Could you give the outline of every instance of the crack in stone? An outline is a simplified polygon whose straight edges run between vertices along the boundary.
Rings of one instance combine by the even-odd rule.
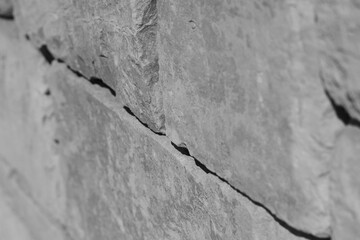
[[[285,229],[295,236],[304,238],[310,240],[331,240],[331,237],[324,238],[315,236],[309,233],[304,232],[291,226],[283,220],[278,217],[273,213],[265,206],[261,203],[254,200],[248,195],[244,192],[238,189],[232,185],[224,178],[220,176],[215,172],[211,170],[205,165],[196,158],[190,154],[188,149],[185,144],[178,145],[174,144],[168,136],[164,133],[159,133],[152,130],[147,124],[143,122],[133,113],[129,107],[123,105],[123,108],[131,117],[136,119],[141,125],[148,129],[154,134],[160,136],[164,136],[168,139],[175,150],[179,152],[183,155],[190,157],[194,160],[195,165],[207,174],[213,175],[215,177],[219,180],[227,185],[237,193],[249,200],[253,204],[263,209],[280,225]],[[97,85],[104,89],[109,90],[112,96],[116,97],[116,92],[101,79],[94,77],[89,78],[91,79],[86,78],[83,74],[78,71],[73,69],[65,63],[60,59],[56,59],[47,48],[47,45],[42,45],[39,50],[49,64],[55,60],[61,63],[64,63],[66,67],[78,77],[83,78],[87,80],[94,85]],[[346,116],[333,105],[338,114],[346,120]]]
[[[348,125],[353,126],[360,127],[360,122],[357,120],[351,117],[346,108],[340,105],[336,104],[336,103],[331,96],[327,90],[325,90],[325,93],[338,119],[346,126]]]
[[[43,45],[38,49],[48,64],[51,64],[55,59],[51,52],[49,50],[47,46],[48,45]],[[29,36],[27,36],[26,39],[29,39]]]
[[[106,89],[110,92],[112,96],[116,97],[116,91],[107,84],[101,79],[93,76],[89,78],[85,77],[82,73],[70,67],[69,65],[65,64],[63,60],[55,58],[48,48],[47,45],[43,45],[39,48],[38,49],[39,51],[46,61],[47,63],[51,65],[53,61],[56,61],[60,63],[64,63],[67,68],[77,76],[85,79],[89,81],[91,84],[96,85],[102,88]],[[30,40],[30,37],[27,35],[24,37],[28,40]]]
[[[142,125],[148,129],[153,133],[160,136],[166,136],[165,133],[157,132],[156,132],[150,128],[147,124],[143,122],[133,113],[129,107],[125,106],[123,107],[126,112],[134,118]]]
[[[14,20],[14,16],[12,15],[0,15],[0,19],[4,20],[13,21]]]

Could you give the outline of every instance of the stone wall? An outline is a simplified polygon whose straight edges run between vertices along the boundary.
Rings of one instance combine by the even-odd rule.
[[[360,2],[347,0],[329,0],[325,1],[263,0],[180,0],[0,0],[0,239],[221,239],[277,240],[300,239],[358,239],[360,219],[360,179],[357,174],[360,170],[360,82],[356,74],[359,70]]]

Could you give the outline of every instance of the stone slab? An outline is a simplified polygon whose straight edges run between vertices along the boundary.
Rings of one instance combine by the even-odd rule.
[[[84,84],[70,74],[64,74],[64,66],[54,66],[51,75],[62,99],[58,112],[63,120],[57,132],[59,143],[67,163],[68,173],[66,178],[69,218],[69,229],[76,225],[76,237],[88,239],[120,238],[129,239],[298,239],[275,221],[264,209],[255,205],[215,177],[207,174],[195,165],[193,159],[176,152],[166,137],[156,135],[116,105],[109,95],[104,95]],[[82,89],[87,89],[90,95]]]
[[[166,133],[178,146],[187,146],[191,154],[213,171],[230,182],[231,184],[268,208],[279,217],[294,227],[319,236],[327,236],[330,232],[330,220],[328,207],[329,165],[331,150],[334,144],[335,133],[343,126],[337,118],[324,92],[319,74],[318,41],[316,29],[316,3],[312,1],[224,1],[170,0],[158,2],[159,24],[159,36],[160,76],[164,85],[164,105],[166,120]]]

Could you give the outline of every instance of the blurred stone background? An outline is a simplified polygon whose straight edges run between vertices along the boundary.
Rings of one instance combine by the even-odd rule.
[[[254,240],[326,239],[345,240],[360,239],[360,79],[360,0],[354,0],[133,0],[0,0],[0,240],[84,239],[231,239]]]

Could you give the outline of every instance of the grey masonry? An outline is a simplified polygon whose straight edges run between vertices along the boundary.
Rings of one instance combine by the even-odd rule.
[[[24,218],[24,236],[29,230],[33,239],[44,239],[52,231],[61,239],[282,239],[315,238],[354,239],[358,237],[358,178],[356,174],[360,115],[358,67],[359,63],[358,29],[360,3],[356,0],[301,1],[287,0],[254,1],[236,0],[108,0],[104,1],[92,0],[0,0],[0,6],[1,30],[0,86],[2,111],[0,116],[1,152],[3,186],[2,197],[20,201],[19,205],[35,205],[31,211],[22,216],[26,210],[17,211],[17,203],[0,202],[3,213],[16,214],[10,218],[16,223]],[[49,232],[39,234],[35,229],[49,224]],[[31,214],[42,220],[31,224]],[[176,149],[187,149],[183,157]],[[47,55],[48,63],[40,53]],[[14,12],[15,22],[10,19]]]

